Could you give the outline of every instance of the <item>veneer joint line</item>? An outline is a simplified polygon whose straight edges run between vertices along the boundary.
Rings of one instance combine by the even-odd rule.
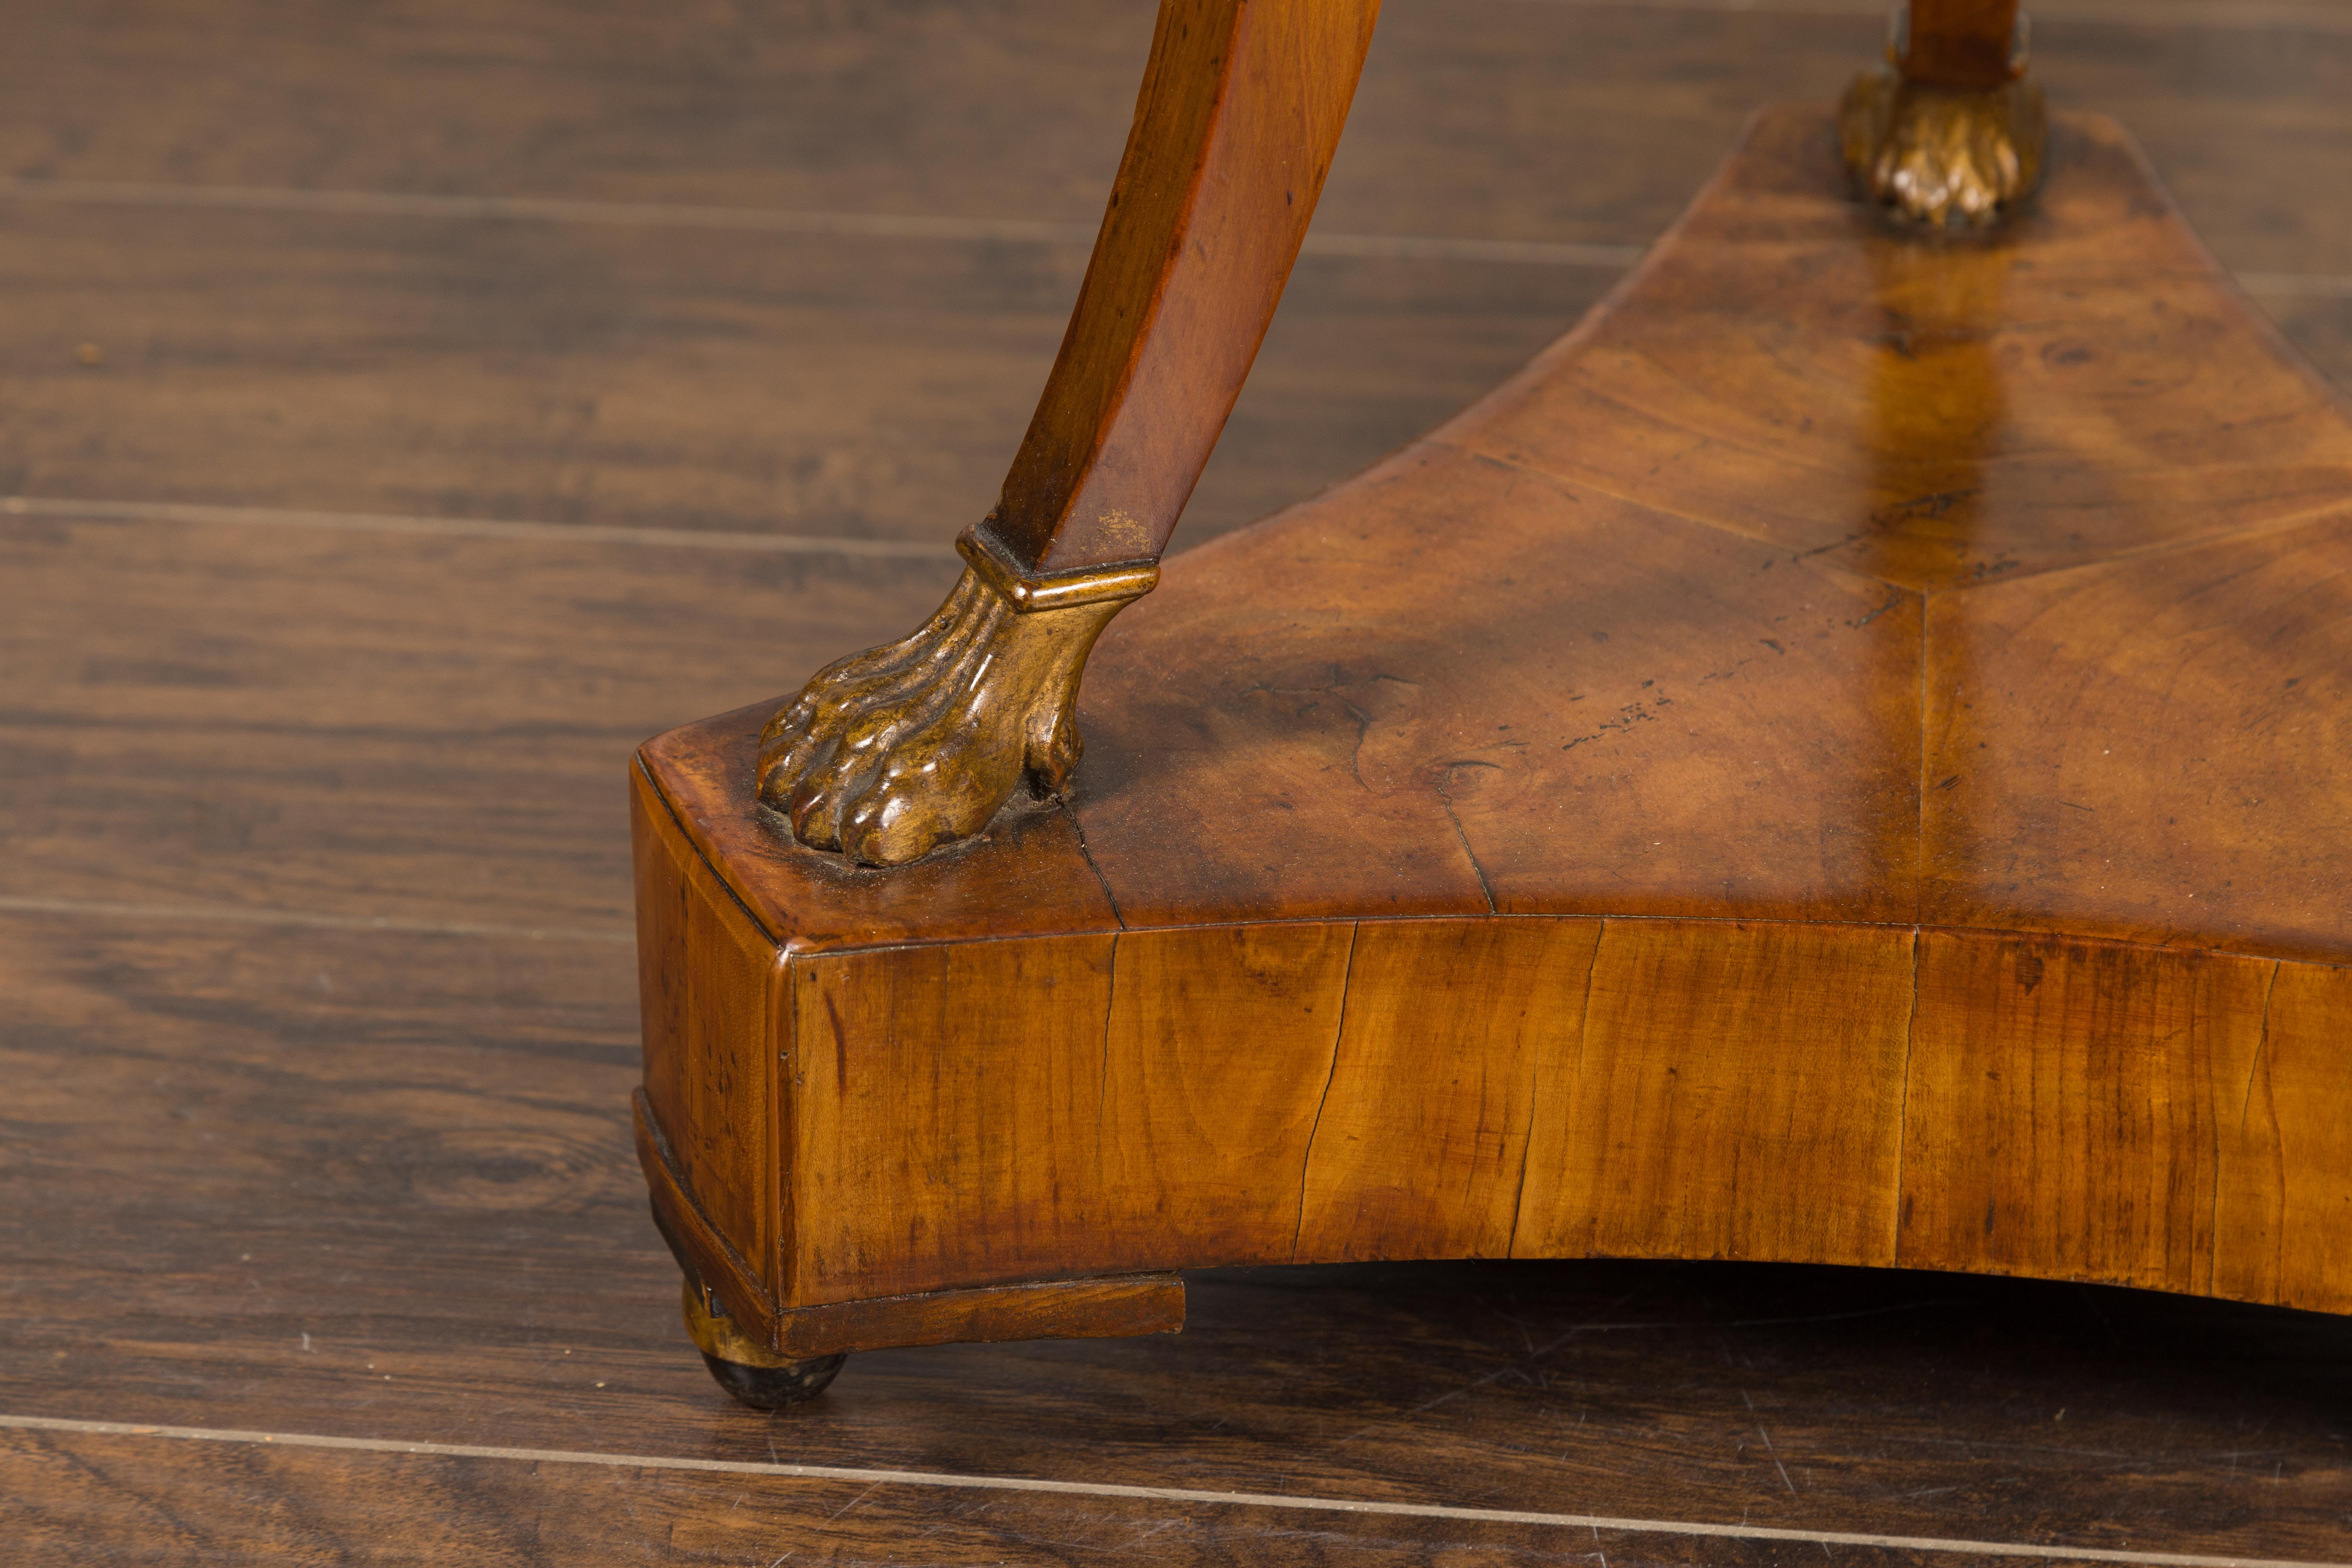
[[[1072,826],[1080,854],[1099,885],[1119,931],[1123,933],[1129,929],[1110,885],[1092,856],[1086,837],[1082,824],[1066,798],[1056,795],[1055,803]]]
[[[1521,1163],[1515,1194],[1514,1211],[1504,1250],[1505,1258],[1517,1258],[1517,1242],[1523,1209],[1526,1181],[1534,1142],[1536,1112],[1539,1104],[1540,1053],[1530,1053],[1528,1116],[1521,1136]],[[1598,922],[1583,988],[1579,1016],[1577,1060],[1569,1081],[1580,1084],[1586,1037],[1589,1028],[1592,987],[1602,942],[1606,941],[1610,921],[1604,918]]]
[[[1919,1008],[1924,930],[1915,924],[1911,936],[1911,1000],[1906,1020],[1906,1042],[1901,1075],[1901,1093],[1895,1122],[1896,1143],[1895,1167],[1895,1187],[1890,1243],[1887,1255],[1893,1267],[1902,1268],[1905,1163],[1907,1151],[1908,1100]]]
[[[1096,1159],[1098,1170],[1101,1164],[1108,1110],[1112,1033],[1118,1012],[1118,997],[1117,981],[1118,950],[1124,931],[1112,934],[1106,993],[1108,999],[1104,1010],[1097,1095]]]
[[[2062,929],[1920,922],[1913,920],[1865,920],[1811,921],[1799,918],[1678,913],[1601,913],[1583,907],[1536,911],[1463,910],[1406,914],[1328,914],[1192,921],[1117,928],[1129,934],[1228,931],[1262,927],[1374,923],[1398,925],[1467,920],[1503,921],[1603,921],[1614,923],[1817,930],[1826,926],[1843,930],[1945,934],[1966,938],[2060,943],[2153,953],[2191,952],[2330,970],[2352,968],[2352,963],[2234,946],[2204,948],[2124,936],[2084,934]],[[827,954],[877,954],[940,946],[972,946],[1035,940],[1034,936],[982,934],[919,939],[905,936],[824,949]]]
[[[437,936],[463,936],[634,945],[634,931],[614,929],[512,926],[386,917],[347,916],[263,907],[248,909],[229,905],[152,905],[0,894],[0,912],[281,926]],[[1392,925],[1466,919],[1503,921],[1605,920],[1609,923],[1638,921],[1692,925],[1811,926],[1820,922],[1686,914],[1597,914],[1576,910],[1528,912],[1497,911],[1490,915],[1469,912],[1343,917],[1355,925],[1368,920]],[[2178,951],[2174,944],[2033,929],[1857,920],[1830,922],[1860,930],[1907,930],[1920,935],[1938,933],[1975,938],[2047,942],[2154,952]],[[1333,923],[1333,916],[1303,916],[1164,926],[1119,927],[1124,933],[1244,929],[1249,927]],[[941,945],[971,945],[1033,940],[1023,936],[979,936],[927,942],[896,941],[826,951],[838,952],[877,953]],[[2330,971],[2352,966],[2321,958],[2285,956],[2251,950],[2212,949],[2216,954]]]
[[[2352,1568],[2342,1562],[2259,1558],[2213,1553],[2178,1553],[1948,1538],[1918,1537],[1455,1506],[924,1471],[375,1439],[0,1414],[0,1429],[478,1459],[707,1473],[1190,1503],[1215,1506],[1431,1519],[1717,1539],[1769,1541],[2063,1562],[2100,1562],[2151,1568]]]
[[[1918,755],[1916,834],[1912,878],[1914,896],[1914,941],[1917,934],[1917,922],[1924,919],[1927,899],[1927,881],[1928,871],[1928,815],[1933,795],[1929,781],[1931,770],[1930,714],[1933,693],[1930,678],[1933,650],[1932,622],[1936,606],[1934,594],[1920,593],[1920,634],[1917,644],[1918,684]]]
[[[2252,1097],[2266,1061],[2270,1047],[2273,997],[2284,961],[2273,959],[2265,985],[2256,1046],[2249,1068],[2242,1103],[2239,1128],[2242,1137],[2251,1110]],[[2213,1176],[2209,1222],[2217,1237],[2220,1233],[2222,1172],[2221,1131],[2218,1121],[2212,1129]],[[2274,1227],[2272,1239],[2273,1278],[2284,1276],[2284,1228]],[[2207,1264],[2206,1294],[2212,1295],[2218,1274],[2220,1247],[2210,1247]]]
[[[1304,1148],[1297,1218],[1291,1257],[1296,1260],[1303,1229],[1316,1140],[1335,1078],[1345,1037],[1345,1024],[1352,985],[1352,968],[1355,952],[1360,938],[1360,920],[1349,923],[1349,944],[1345,963],[1329,1067]]]

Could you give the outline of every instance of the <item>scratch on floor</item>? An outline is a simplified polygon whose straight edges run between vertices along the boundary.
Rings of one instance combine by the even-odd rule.
[[[1789,1492],[1793,1496],[1797,1494],[1797,1490],[1769,1435],[1759,1417],[1756,1424],[1756,1430]],[[1757,1415],[1756,1408],[1747,1390],[1741,1388],[1741,1396],[1752,1417]]]
[[[850,1500],[847,1503],[829,1516],[829,1520],[837,1520],[850,1511],[880,1487],[882,1483],[877,1480],[868,1486]]]

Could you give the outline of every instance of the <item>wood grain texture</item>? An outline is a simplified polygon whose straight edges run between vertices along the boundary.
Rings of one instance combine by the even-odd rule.
[[[1610,921],[1601,929],[1574,1055],[1540,1087],[1513,1255],[1756,1257],[1864,1264],[1892,1264],[1913,1011],[1913,933],[1901,928],[1693,927],[1672,922]]]
[[[1855,240],[1854,216],[1817,174],[1826,132],[1811,116],[1766,120],[1638,287],[1550,351],[1509,391],[1465,419],[1454,438],[1476,450],[1780,544],[1802,555],[1909,588],[1951,589],[2283,522],[2342,502],[2352,449],[2342,408],[2236,299],[2116,125],[2061,119],[2047,186],[2032,215],[1985,247],[1945,251]],[[1685,455],[1654,476],[1642,455],[1664,447]],[[1778,322],[1760,309],[1769,298],[1797,315]]]
[[[951,578],[952,563],[859,563],[701,550],[656,560],[643,546],[0,517],[0,575],[6,583],[0,658],[9,673],[0,794],[9,854],[0,859],[0,894],[74,900],[294,911],[320,917],[598,931],[625,942],[630,907],[625,769],[628,748],[674,720],[681,696],[711,711],[764,696],[773,679],[730,657],[740,647],[763,646],[778,667],[814,668],[839,647],[922,613]]]
[[[1181,1226],[1211,1217],[1235,1261],[1283,1262],[1293,1257],[1301,1226],[1300,1185],[1292,1173],[1307,1168],[1334,1074],[1360,927],[1304,922],[1120,932],[1114,946],[1112,994],[1103,1042],[1103,1095],[1097,1148],[1104,1188],[1149,1193],[1146,1203],[1108,1209],[1097,1219],[1116,1256],[1150,1257],[1172,1225]],[[1250,1042],[1242,1052],[1230,1048],[1235,1036]]]
[[[2344,759],[2352,742],[2352,497],[2314,520],[2224,544],[2161,552],[2010,584],[1932,605],[1922,913],[1930,922],[2057,930],[2188,933],[2215,948],[2343,961],[2352,914],[2336,834],[2309,826],[2339,817]]]
[[[2341,1074],[2303,1049],[2263,1056],[2264,1005],[2280,973],[2320,1002],[2294,1026],[2306,1037],[2341,1031],[2339,969],[2130,944],[1827,923],[1507,920],[1335,922],[901,946],[793,960],[793,1074],[781,1142],[789,1247],[769,1258],[783,1309],[1175,1267],[1414,1257],[1659,1257],[1886,1265],[2083,1279],[2324,1308],[2345,1289],[2327,1236],[2345,1197],[2330,1140],[2262,1103],[2332,1104]],[[665,1036],[648,1037],[648,1081],[673,1074]],[[842,1349],[813,1316],[802,1338],[812,1354]],[[761,973],[728,1006],[758,1009],[772,994]]]
[[[1161,1272],[1020,1284],[866,1300],[796,1309],[778,1314],[773,1348],[785,1356],[806,1357],[923,1345],[1173,1333],[1182,1329],[1185,1312],[1185,1288],[1176,1273]]]
[[[2222,1108],[2256,1066],[2265,995],[2280,965],[2244,958],[1927,931],[1920,937],[1919,1000],[1904,1114],[1903,1215],[1898,1260],[1994,1271],[2046,1272],[2049,1258],[2063,1257],[2068,1276],[2189,1291],[2215,1288],[2217,1252],[2268,1239],[2251,1230],[2215,1236]],[[2261,1159],[2275,1151],[2241,1145],[2234,1156]],[[2297,1250],[2325,1245],[2316,1231]]]
[[[1359,924],[1349,973],[1360,964],[1366,984],[1349,987],[1345,1027],[1325,1088],[1302,1182],[1296,1258],[1342,1260],[1425,1255],[1492,1258],[1512,1255],[1528,1175],[1537,1173],[1530,1143],[1546,1081],[1571,1060],[1602,925],[1596,921],[1433,921]]]
[[[2347,1207],[2352,1200],[2352,1126],[2339,1112],[2347,1086],[2343,1020],[2352,970],[2279,964],[2264,991],[2259,1037],[2242,1079],[2235,1082],[2217,1070],[2211,1115],[2216,1137],[2215,1229],[2230,1239],[2217,1250],[2214,1289],[2257,1299],[2290,1291],[2325,1310],[2352,1310],[2352,1298],[2343,1290]]]
[[[532,223],[5,203],[0,279],[25,307],[0,321],[0,348],[23,374],[0,397],[13,437],[0,455],[0,493],[721,530],[948,543],[990,507],[1050,365],[1086,261],[1083,244],[781,234],[628,225]],[[1615,277],[1603,269],[1370,257],[1308,258],[1265,360],[1265,388],[1239,405],[1224,452],[1189,513],[1195,539],[1243,525],[1376,459],[1471,400],[1575,318]],[[106,356],[94,367],[74,357],[85,342]]]
[[[14,434],[0,474],[9,493],[934,541],[944,550],[963,514],[980,512],[1044,372],[1084,259],[1070,247],[927,243],[625,226],[63,205],[8,202],[0,277],[25,305],[0,327],[0,347],[25,370],[5,405]],[[929,388],[919,404],[890,406],[909,383]],[[106,356],[94,367],[74,357],[84,342]]]
[[[1111,990],[1112,937],[1088,935],[939,945],[794,964],[791,1202],[800,1222],[786,1268],[787,1299],[794,1304],[1120,1270],[1059,1265],[1091,1252],[1092,1215],[1087,1198],[1093,1131],[1102,1120],[1100,1064]]]
[[[1919,698],[1917,600],[1906,592],[1789,559],[1786,552],[1435,440],[1291,514],[1292,528],[1255,531],[1213,549],[1120,617],[1097,648],[1081,710],[1090,750],[1072,803],[1111,895],[1132,925],[1213,919],[1259,908],[1306,915],[1699,913],[1902,921],[1916,909],[1907,878],[1916,854],[1916,762],[1904,754]],[[1138,653],[1162,644],[1250,650],[1172,665]],[[1261,589],[1285,607],[1270,616],[1252,605]]]
[[[1272,523],[1194,552],[1103,637],[1082,708],[1090,750],[1068,806],[1118,922],[1132,929],[1255,919],[1517,914],[1826,919],[2037,929],[2062,905],[2069,931],[2326,961],[2343,952],[2352,917],[2321,891],[2352,879],[2336,837],[2306,829],[2329,813],[2339,719],[2336,521],[2352,487],[2352,422],[2227,289],[2111,127],[2072,121],[2040,214],[1996,243],[1929,255],[1857,220],[1838,188],[1821,114],[1769,116],[1691,218],[1624,290],[1510,385],[1425,443]],[[2274,691],[2240,757],[2113,764],[2088,756],[2093,732],[2166,735],[2239,721],[2237,691]],[[2165,802],[2276,772],[2284,795],[2269,811],[2152,842]],[[794,918],[812,943],[871,944],[971,930],[973,911],[939,927],[861,903],[854,933],[826,905]],[[945,907],[1026,920],[1040,893],[990,894],[999,860],[944,861],[924,893]],[[2012,870],[2054,813],[2119,823],[2063,826],[2039,883]],[[741,742],[733,715],[661,743],[713,758]],[[739,808],[740,832],[713,863],[769,862],[765,830]],[[2210,686],[2166,674],[2201,637],[2217,649]],[[2154,886],[2110,886],[2105,858],[2136,851],[2123,874]],[[2071,795],[2080,768],[2115,808]],[[1052,877],[1091,900],[1073,856]],[[2258,910],[2221,884],[2268,889]],[[1847,289],[1877,270],[1890,295]],[[2165,306],[2131,304],[2142,279]]]
[[[2070,121],[2039,215],[1993,245],[1930,255],[1866,226],[1843,201],[1819,114],[1768,116],[1687,221],[1622,291],[1508,386],[1422,446],[1273,523],[1196,552],[1103,637],[1081,713],[1093,750],[1073,805],[1113,900],[1134,925],[1280,909],[1306,915],[1470,912],[1855,919],[2034,928],[2063,902],[2067,931],[2319,960],[2347,952],[2352,912],[2305,892],[2352,879],[2322,805],[2340,701],[2318,670],[2339,663],[2330,522],[2352,492],[2352,420],[2225,289],[2111,128]],[[2281,814],[2233,818],[2135,871],[2164,889],[2128,895],[2061,838],[2038,886],[2007,868],[2035,847],[1983,795],[1952,800],[2010,745],[2092,766],[2078,707],[2122,706],[2107,728],[2187,737],[2239,721],[2238,689],[2273,690],[2299,721],[2188,776],[2187,788],[2275,767],[2292,777]],[[2115,589],[2070,601],[2071,636],[2149,649],[2137,668],[2026,656],[2000,687],[1979,683],[1971,650],[2044,602],[2114,579]],[[2209,598],[2252,625],[2308,584],[2260,654],[2216,654],[2232,689],[2158,685]],[[2138,771],[2106,773],[2121,816],[2147,824],[2182,789],[2153,754]],[[2012,767],[1985,782],[2042,816],[2048,778]],[[2232,879],[2265,899],[2192,910],[2189,895]],[[1244,824],[1279,821],[1272,849]]]
[[[646,1073],[636,1121],[640,1157],[654,1185],[656,1210],[674,1228],[692,1215],[718,1246],[698,1247],[700,1276],[740,1317],[747,1309],[772,1316],[781,1293],[772,1265],[789,1246],[778,1230],[785,1212],[778,1192],[782,1102],[777,1078],[787,1050],[776,1026],[784,963],[775,943],[743,914],[639,776],[631,780],[639,997]]]

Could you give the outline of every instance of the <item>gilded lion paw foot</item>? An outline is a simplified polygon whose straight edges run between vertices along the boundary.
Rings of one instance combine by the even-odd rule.
[[[910,637],[836,662],[814,678],[796,701],[776,713],[762,734],[757,773],[759,798],[788,817],[800,842],[873,867],[900,866],[982,829],[1024,781],[1040,795],[1059,791],[1081,754],[1074,708],[1086,658],[1108,620],[1156,581],[1156,567],[1128,567],[1026,582],[969,534],[959,545],[971,563],[939,611]]]
[[[2032,192],[2041,177],[2047,131],[2042,94],[2037,83],[2021,79],[1985,89],[1961,89],[1909,82],[1889,68],[1863,71],[1849,88],[1841,109],[1841,135],[1845,162],[1864,195],[1912,221],[1934,226],[1990,224]]]

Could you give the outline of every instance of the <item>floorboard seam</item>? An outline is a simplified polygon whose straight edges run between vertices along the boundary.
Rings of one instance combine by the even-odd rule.
[[[577,542],[598,542],[786,553],[829,554],[945,562],[958,560],[951,543],[764,533],[692,528],[638,527],[330,511],[225,505],[140,502],[24,496],[0,497],[0,516],[107,522],[159,522],[189,525],[287,527],[340,531]]]
[[[449,195],[379,191],[10,178],[0,180],[0,199],[89,205],[483,221],[599,224],[611,226],[691,228],[877,239],[1090,247],[1098,226],[1039,220],[690,205],[578,198]],[[1641,258],[1643,245],[1434,236],[1309,233],[1303,254],[1353,258],[1453,260],[1622,269]]]
[[[88,917],[238,924],[432,935],[634,944],[634,931],[617,928],[520,927],[499,924],[448,922],[385,917],[340,916],[272,909],[212,905],[158,905],[0,895],[0,913],[35,913]]]
[[[479,1459],[860,1482],[871,1484],[1053,1494],[1260,1509],[1427,1518],[1632,1533],[1797,1542],[1986,1556],[2135,1564],[2148,1568],[2347,1568],[2343,1563],[2294,1560],[1783,1528],[1318,1497],[1041,1479],[1016,1477],[421,1442],[100,1421],[0,1414],[0,1429]]]
[[[87,207],[165,207],[200,212],[269,212],[520,224],[604,224],[614,228],[708,228],[786,235],[828,235],[846,240],[929,240],[982,245],[1094,245],[1095,224],[1050,224],[1038,218],[978,218],[879,212],[800,212],[783,207],[687,207],[664,202],[614,202],[541,195],[435,195],[406,191],[306,191],[272,185],[191,185],[74,179],[0,179],[0,199]],[[1617,273],[1642,260],[1647,245],[1581,240],[1484,240],[1465,235],[1352,235],[1309,230],[1302,254],[1373,261],[1489,261],[1508,266],[1561,266]],[[2248,294],[2352,300],[2352,279],[2334,273],[2233,273]],[[1678,9],[1729,9],[1697,2]],[[1589,5],[1596,0],[1549,0],[1556,5]]]
[[[688,228],[895,240],[1081,247],[1093,244],[1097,226],[1037,220],[710,206],[573,198],[444,195],[383,191],[234,186],[154,183],[0,178],[0,199],[81,205],[419,218],[449,221],[577,223],[628,227]],[[1322,258],[1451,261],[1624,271],[1641,260],[1647,244],[1309,231],[1301,254]],[[2248,271],[2232,274],[2241,289],[2256,295],[2352,299],[2352,276]],[[1730,9],[1705,0],[1693,0],[1685,9]],[[1601,0],[1546,0],[1553,4],[1597,4]]]
[[[2290,29],[2333,33],[2352,30],[2352,18],[2326,5],[2242,1],[2237,4],[2213,4],[2207,0],[2168,4],[2148,0],[2037,0],[2031,9],[2037,23],[2147,27],[2183,26],[2225,31]],[[1744,14],[1772,16],[1881,18],[1886,8],[1876,0],[1534,0],[1563,8]]]

